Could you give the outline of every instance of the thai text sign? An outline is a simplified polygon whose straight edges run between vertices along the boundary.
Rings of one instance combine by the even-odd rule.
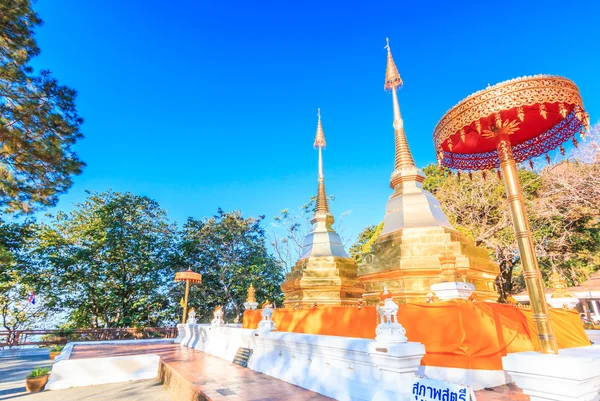
[[[413,385],[412,391],[412,395],[415,401],[475,401],[475,397],[471,389],[466,386],[448,382],[419,377],[418,377]]]

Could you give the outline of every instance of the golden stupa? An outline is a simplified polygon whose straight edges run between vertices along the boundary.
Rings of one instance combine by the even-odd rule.
[[[551,298],[557,298],[561,299],[570,298],[575,298],[569,291],[565,278],[560,274],[554,266],[552,266],[553,273],[550,277],[550,282],[552,290]]]
[[[319,110],[317,130],[314,145],[318,150],[318,190],[315,209],[311,222],[313,229],[306,237],[303,244],[302,255],[290,272],[286,274],[285,280],[281,287],[285,295],[284,306],[297,308],[327,305],[356,305],[363,292],[364,288],[357,278],[357,266],[354,260],[348,256],[338,234],[332,227],[334,219],[330,211],[325,190],[323,167],[322,151],[326,144]]]
[[[499,297],[495,289],[495,280],[499,272],[498,265],[491,261],[486,250],[478,247],[469,239],[452,227],[441,208],[438,200],[430,193],[423,189],[424,173],[417,168],[408,146],[396,91],[402,84],[402,80],[395,65],[388,42],[387,49],[387,65],[384,89],[392,92],[395,138],[395,163],[389,186],[394,190],[387,203],[383,230],[359,267],[357,276],[365,286],[365,293],[363,297],[369,304],[378,301],[378,295],[386,286],[394,295],[394,299],[400,302],[425,302],[431,290],[431,285],[441,281],[440,253],[446,249],[456,255],[456,268],[462,280],[475,285],[474,297],[479,300],[495,300]]]

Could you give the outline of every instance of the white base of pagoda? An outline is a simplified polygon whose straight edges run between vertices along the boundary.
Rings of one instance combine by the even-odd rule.
[[[431,285],[431,289],[441,301],[445,301],[455,299],[469,299],[475,288],[473,284],[464,282],[445,282],[443,283],[437,283]]]
[[[524,393],[530,396],[530,401],[546,401],[550,400],[563,401],[600,401],[600,346],[590,346],[575,348],[561,349],[558,355],[547,355],[535,352],[527,352],[513,353],[503,357],[503,367],[511,376]]]

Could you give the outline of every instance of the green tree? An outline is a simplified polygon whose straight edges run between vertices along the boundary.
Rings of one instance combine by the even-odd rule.
[[[37,228],[34,222],[28,221],[21,224],[17,223],[0,224],[0,327],[8,332],[7,342],[12,343],[15,338],[16,331],[20,330],[44,327],[46,320],[55,309],[52,303],[46,301],[45,296],[48,292],[48,286],[47,275],[40,268],[34,256],[34,240]],[[29,302],[31,293],[36,293],[35,303]]]
[[[383,228],[383,221],[377,225],[371,225],[366,227],[358,234],[357,239],[354,244],[350,247],[349,252],[350,255],[359,265],[362,261],[363,255],[369,252],[371,247],[377,239]]]
[[[78,327],[129,327],[135,325],[158,325],[174,321],[173,316],[168,316],[168,290],[173,284],[176,237],[176,227],[167,220],[166,212],[154,201],[149,198],[126,193],[108,191],[103,193],[92,193],[69,214],[59,212],[50,224],[41,229],[38,241],[41,258],[55,280],[53,293],[57,303],[67,311],[71,325]]]
[[[282,305],[283,296],[280,286],[283,280],[283,273],[274,258],[266,251],[265,232],[261,225],[264,215],[257,218],[244,218],[239,211],[227,212],[219,209],[217,215],[203,220],[189,218],[183,227],[181,235],[181,255],[184,266],[202,274],[204,282],[192,290],[189,304],[196,309],[198,318],[203,321],[209,321],[216,306],[223,306],[226,319],[236,319],[241,315],[250,283],[254,285],[257,301],[261,304],[267,300]],[[182,293],[181,285],[171,298],[178,300]]]
[[[73,151],[72,147],[81,136],[80,127],[83,121],[77,112],[75,104],[76,91],[61,84],[46,69],[36,74],[29,63],[40,51],[34,38],[34,29],[43,23],[38,15],[33,11],[29,0],[4,0],[0,4],[0,207],[7,213],[30,213],[40,207],[55,205],[59,194],[64,193],[72,184],[72,175],[80,173],[84,165]]]

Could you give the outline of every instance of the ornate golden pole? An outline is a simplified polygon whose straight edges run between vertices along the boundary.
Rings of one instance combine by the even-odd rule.
[[[535,252],[533,239],[525,209],[522,191],[517,172],[516,163],[513,157],[511,144],[508,135],[500,134],[495,137],[497,150],[500,161],[500,166],[506,189],[514,227],[523,268],[523,272],[533,312],[533,319],[537,328],[541,352],[545,354],[558,354],[558,349],[549,314],[545,295],[545,291]]]
[[[186,280],[185,296],[184,303],[183,317],[182,324],[185,324],[186,322],[188,305],[188,301],[189,291],[190,281],[188,280]]]
[[[186,323],[188,304],[188,300],[190,283],[196,283],[200,284],[202,282],[202,278],[201,274],[193,272],[189,267],[186,271],[180,271],[175,274],[175,281],[178,282],[185,281],[186,285],[185,294],[185,298],[183,308],[184,309],[182,323],[184,324]]]

